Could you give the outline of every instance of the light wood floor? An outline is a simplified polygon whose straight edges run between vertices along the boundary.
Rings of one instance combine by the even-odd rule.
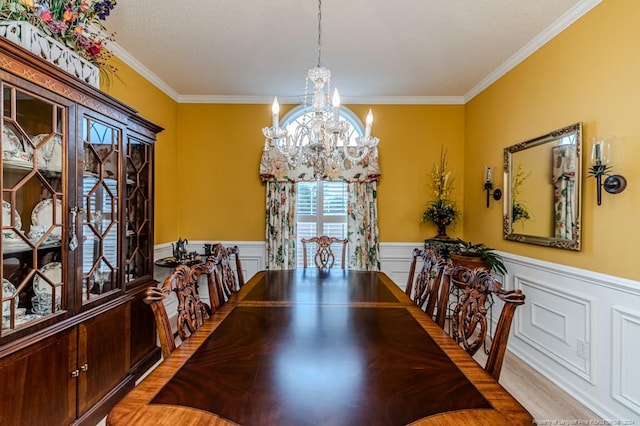
[[[539,424],[553,424],[552,420],[592,420],[601,418],[550,381],[516,356],[507,351],[499,383],[516,398],[531,414]],[[482,366],[486,358],[480,351],[475,357]]]

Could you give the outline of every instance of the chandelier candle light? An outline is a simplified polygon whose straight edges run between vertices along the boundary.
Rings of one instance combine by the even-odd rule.
[[[318,1],[318,65],[308,71],[304,100],[304,108],[309,108],[312,113],[305,115],[303,121],[298,126],[294,134],[279,126],[279,104],[276,96],[272,105],[272,126],[263,128],[263,133],[267,140],[271,142],[287,160],[292,167],[303,165],[313,167],[315,179],[321,179],[325,176],[328,169],[336,167],[339,163],[348,160],[352,163],[360,161],[372,150],[376,156],[379,139],[371,136],[373,116],[371,109],[366,118],[365,136],[348,138],[349,123],[340,119],[340,96],[336,88],[333,93],[331,105],[327,102],[330,92],[331,71],[321,66],[321,22],[322,18],[321,5],[321,0]],[[309,82],[313,83],[313,92],[311,96],[311,104],[308,103],[308,92]]]

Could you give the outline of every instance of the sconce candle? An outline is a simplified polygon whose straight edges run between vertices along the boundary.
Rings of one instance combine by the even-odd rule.
[[[486,192],[486,207],[488,208],[490,205],[490,195],[497,201],[501,199],[502,195],[502,191],[499,189],[495,189],[492,180],[492,171],[491,167],[486,167],[486,175],[485,182],[483,187]]]
[[[611,168],[608,164],[610,160],[610,143],[604,140],[596,140],[596,138],[592,138],[592,147],[591,160],[592,166],[588,174],[596,179],[596,185],[597,205],[601,205],[602,199],[602,187],[607,192],[611,194],[617,194],[623,191],[626,187],[626,180],[622,175],[610,175]],[[603,176],[607,176],[606,177],[603,183]]]

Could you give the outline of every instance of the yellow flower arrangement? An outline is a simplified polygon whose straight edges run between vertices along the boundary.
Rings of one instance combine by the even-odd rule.
[[[512,221],[513,223],[530,219],[531,217],[529,210],[519,199],[521,186],[524,182],[531,174],[530,171],[527,175],[522,168],[522,165],[518,165],[515,175],[513,176],[512,187]]]
[[[451,170],[447,170],[446,150],[442,147],[441,151],[440,162],[434,164],[431,174],[431,188],[433,193],[434,199],[428,202],[426,208],[423,213],[422,220],[423,223],[432,222],[438,227],[438,233],[437,238],[448,238],[446,231],[446,227],[453,224],[460,216],[460,212],[457,207],[455,202],[450,199],[454,181]]]

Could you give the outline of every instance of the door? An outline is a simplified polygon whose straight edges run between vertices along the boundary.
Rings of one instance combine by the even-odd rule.
[[[153,140],[131,133],[127,134],[125,146],[125,183],[126,187],[125,216],[126,227],[125,238],[124,262],[125,268],[125,282],[129,287],[141,282],[149,283],[152,279],[153,265],[153,215]]]
[[[95,114],[88,110],[80,107],[78,157],[82,159],[82,168],[78,172],[77,220],[79,269],[82,274],[77,278],[81,284],[77,290],[82,293],[77,295],[84,305],[102,299],[108,299],[122,292],[123,286],[121,260],[121,246],[119,242],[123,231],[121,217],[122,181],[122,135],[121,124]]]
[[[2,181],[2,246],[2,309],[0,337],[13,334],[12,338],[17,338],[20,331],[45,319],[72,309],[68,290],[69,284],[64,261],[66,252],[67,218],[67,157],[69,136],[68,125],[69,116],[75,108],[65,100],[52,94],[46,94],[31,84],[17,80],[13,82],[2,81],[2,138],[0,143],[2,150]]]
[[[129,372],[130,311],[130,304],[124,304],[79,325],[78,330],[78,360],[77,364],[78,374],[78,417],[80,417],[122,381]]]
[[[76,417],[76,380],[70,373],[76,369],[77,349],[77,328],[73,328],[0,359],[0,398],[2,408],[0,412],[0,425],[61,425],[71,423]]]

